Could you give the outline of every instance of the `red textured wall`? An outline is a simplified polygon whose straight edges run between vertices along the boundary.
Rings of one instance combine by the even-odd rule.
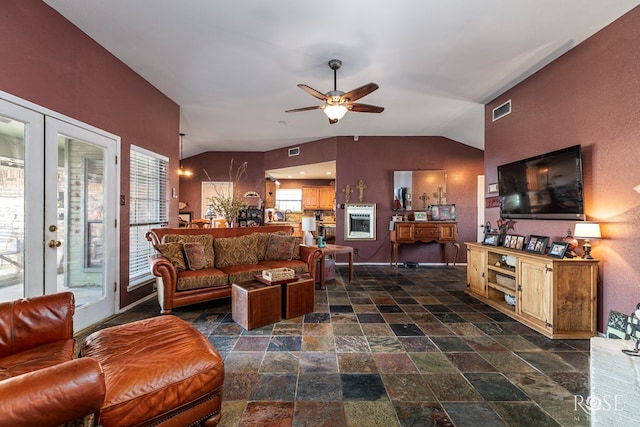
[[[360,136],[358,141],[354,141],[352,137],[337,137],[336,195],[337,203],[345,203],[343,190],[348,183],[352,188],[362,179],[366,186],[363,203],[376,203],[377,216],[376,241],[362,241],[344,240],[344,209],[338,209],[336,213],[337,243],[359,248],[359,261],[364,262],[390,262],[389,224],[392,215],[393,185],[393,170],[416,170],[439,169],[447,171],[447,203],[456,204],[458,227],[458,242],[462,244],[458,262],[466,262],[466,253],[462,241],[476,241],[477,208],[476,203],[477,176],[483,174],[483,152],[444,137],[372,137]],[[414,245],[402,245],[399,251],[399,261],[415,261],[423,263],[437,263],[441,261],[439,245],[418,243]],[[358,192],[351,194],[351,203],[358,202]],[[453,252],[450,247],[447,252],[452,256]]]
[[[640,8],[636,8],[497,99],[487,105],[486,112],[485,162],[487,182],[497,182],[497,165],[577,144],[582,144],[587,219],[601,222],[603,239],[593,242],[593,256],[600,259],[599,330],[604,332],[609,311],[614,310],[630,313],[640,299],[640,256],[637,246],[640,236],[640,194],[632,189],[640,183],[638,168],[640,157],[640,39]],[[564,236],[568,228],[574,229],[575,221],[543,221],[519,220],[516,225],[516,233],[546,235],[555,240]],[[512,114],[491,123],[491,110],[508,99],[512,99]],[[486,210],[486,218],[495,224],[499,214],[498,208]]]
[[[192,170],[194,174],[192,177],[180,177],[180,188],[179,199],[189,205],[180,212],[193,212],[193,218],[200,218],[202,213],[201,199],[202,195],[202,183],[210,180],[214,182],[222,182],[235,181],[235,174],[239,166],[247,161],[247,176],[239,182],[237,187],[239,194],[244,194],[248,191],[255,191],[264,197],[265,181],[264,153],[252,152],[207,152],[183,160],[183,168]],[[229,176],[232,159],[233,160],[232,177]]]
[[[132,143],[171,158],[172,170],[177,169],[179,121],[179,106],[168,98],[43,2],[38,0],[7,0],[2,3],[0,18],[0,57],[0,90],[24,99],[121,137],[121,192],[128,200],[129,184],[129,150]],[[128,293],[129,215],[129,203],[120,210],[121,226],[120,257],[120,307],[125,307],[152,292],[151,285]],[[171,173],[170,186],[178,187],[177,174]],[[177,219],[177,201],[171,204],[171,212]]]

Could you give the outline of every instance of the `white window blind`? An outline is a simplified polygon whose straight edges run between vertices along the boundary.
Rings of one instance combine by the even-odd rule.
[[[130,253],[129,275],[131,286],[153,278],[149,268],[149,257],[153,251],[151,244],[145,238],[145,233],[151,228],[165,227],[168,223],[168,197],[167,192],[168,176],[168,158],[136,146],[131,146],[130,155],[131,159],[130,168]]]

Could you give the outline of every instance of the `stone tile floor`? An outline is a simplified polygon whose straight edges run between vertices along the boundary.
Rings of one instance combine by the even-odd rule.
[[[336,278],[316,293],[315,313],[249,331],[245,330],[231,319],[230,299],[175,309],[174,314],[190,322],[208,337],[225,359],[225,379],[221,426],[457,426],[589,426],[589,417],[575,402],[577,396],[589,396],[589,340],[550,340],[465,294],[466,267],[422,267],[415,269],[356,265],[352,283],[346,282],[346,266],[338,266]],[[152,300],[109,320],[98,328],[158,315],[157,301]]]

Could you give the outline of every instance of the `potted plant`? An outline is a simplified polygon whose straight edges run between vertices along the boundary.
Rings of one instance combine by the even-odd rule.
[[[240,211],[247,208],[247,204],[243,200],[239,193],[238,184],[247,177],[247,169],[248,163],[244,162],[234,171],[234,160],[232,159],[230,163],[229,172],[229,179],[227,191],[221,191],[219,187],[215,187],[217,195],[207,198],[209,203],[207,213],[211,211],[217,216],[225,219],[228,227],[232,227],[234,221],[239,215]],[[210,182],[212,181],[207,173]]]

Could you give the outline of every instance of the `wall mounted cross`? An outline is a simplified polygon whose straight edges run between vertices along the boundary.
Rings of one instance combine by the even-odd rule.
[[[427,195],[425,191],[419,198],[423,201],[423,209],[426,209],[427,207],[426,201],[431,198],[428,196]]]
[[[347,184],[343,190],[342,188],[342,192],[345,193],[345,203],[349,203],[350,199],[350,195],[355,191],[351,188],[351,186]]]
[[[368,188],[367,187],[364,183],[365,182],[361,179],[356,187],[359,191],[359,201],[362,202],[364,198],[364,189]]]

